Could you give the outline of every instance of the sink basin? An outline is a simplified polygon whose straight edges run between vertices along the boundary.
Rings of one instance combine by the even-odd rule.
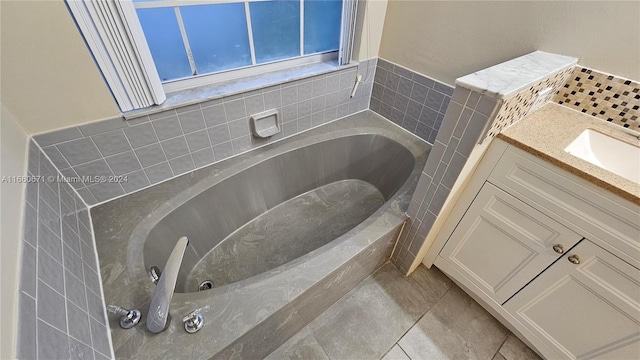
[[[634,182],[640,184],[640,148],[595,131],[588,129],[580,134],[571,144],[564,149],[565,152],[589,162],[599,167],[614,173]]]

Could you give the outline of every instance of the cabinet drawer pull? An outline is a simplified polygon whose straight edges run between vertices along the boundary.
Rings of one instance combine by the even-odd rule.
[[[564,251],[563,245],[559,244],[553,246],[553,250],[557,253],[561,254],[565,252]]]
[[[576,264],[580,264],[580,258],[576,255],[572,255],[568,257],[568,259],[571,263]]]

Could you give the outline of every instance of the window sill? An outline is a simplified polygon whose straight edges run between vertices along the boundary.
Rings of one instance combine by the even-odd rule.
[[[279,85],[283,83],[307,78],[349,68],[357,67],[359,63],[356,60],[346,65],[339,65],[337,60],[323,62],[300,66],[288,69],[275,71],[258,75],[217,83],[179,91],[168,93],[166,101],[162,104],[143,109],[135,110],[123,113],[124,120],[130,120],[136,118],[203,102],[271,86]]]

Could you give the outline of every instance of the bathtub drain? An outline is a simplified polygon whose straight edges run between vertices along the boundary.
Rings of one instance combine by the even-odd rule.
[[[213,288],[214,286],[213,282],[209,280],[205,280],[207,281],[203,281],[198,287],[198,291],[208,290]]]

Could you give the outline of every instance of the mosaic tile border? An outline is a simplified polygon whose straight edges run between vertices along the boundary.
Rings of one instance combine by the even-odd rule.
[[[562,87],[566,82],[574,68],[567,68],[536,83],[526,89],[504,100],[504,101],[497,114],[494,122],[489,130],[485,139],[494,137],[502,130],[518,121],[528,114],[536,99],[540,91],[542,91],[548,88],[552,88],[544,102],[551,101],[553,97]]]
[[[94,205],[180,175],[309,129],[368,108],[373,86],[373,76],[377,63],[376,58],[361,62],[358,66],[251,91],[128,120],[117,118],[38,135],[33,138],[51,159],[58,170],[66,177],[80,180],[71,184],[87,204]],[[250,134],[249,115],[273,108],[278,108],[282,131],[268,139],[256,139]],[[350,97],[358,73],[364,78],[354,97]]]
[[[576,66],[569,79],[555,96],[554,101],[562,105],[582,112],[620,126],[638,131],[640,130],[640,83],[635,81],[600,72],[586,67]]]

